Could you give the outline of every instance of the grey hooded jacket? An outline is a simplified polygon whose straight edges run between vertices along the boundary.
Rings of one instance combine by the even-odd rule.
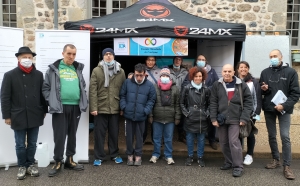
[[[57,61],[50,65],[45,75],[45,80],[43,84],[43,88],[42,89],[43,95],[49,106],[49,113],[63,113],[63,106],[61,102],[60,92],[61,88],[59,73],[58,68],[59,70],[59,64],[62,59],[57,60]],[[74,61],[73,65],[74,65],[80,84],[80,96],[79,107],[81,112],[85,112],[87,108],[88,104],[88,101],[85,89],[86,88],[86,84],[82,74],[82,71],[84,67],[84,64]]]

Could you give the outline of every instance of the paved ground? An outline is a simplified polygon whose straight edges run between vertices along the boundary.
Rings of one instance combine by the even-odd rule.
[[[99,167],[92,166],[91,161],[89,164],[85,164],[85,170],[80,172],[75,172],[71,170],[64,170],[56,177],[50,179],[47,175],[48,171],[52,165],[49,165],[48,168],[39,168],[41,176],[36,178],[27,176],[26,180],[16,180],[17,167],[12,167],[6,172],[2,167],[0,170],[0,185],[5,186],[16,185],[20,185],[24,186],[29,185],[53,185],[57,186],[64,185],[85,185],[120,185],[124,186],[131,185],[182,185],[186,186],[193,185],[235,185],[239,186],[256,185],[270,186],[285,185],[300,185],[300,160],[293,161],[293,170],[297,179],[292,181],[284,179],[282,172],[282,168],[278,168],[273,170],[268,170],[263,167],[270,160],[266,159],[256,159],[252,165],[245,167],[245,174],[240,178],[233,178],[230,170],[226,171],[219,170],[219,166],[223,163],[223,158],[217,158],[205,157],[206,167],[202,168],[195,163],[191,166],[184,166],[185,156],[174,156],[175,165],[167,165],[165,161],[161,159],[155,164],[150,164],[148,161],[150,157],[150,154],[145,154],[143,158],[142,166],[138,167],[130,167],[125,164],[116,164],[111,161],[106,161]]]

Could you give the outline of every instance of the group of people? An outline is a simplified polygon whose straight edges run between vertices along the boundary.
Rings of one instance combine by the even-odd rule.
[[[209,144],[213,149],[217,149],[216,134],[218,128],[218,140],[226,162],[219,169],[224,170],[232,169],[232,176],[237,177],[242,176],[244,169],[243,164],[250,165],[253,161],[253,154],[255,143],[255,137],[252,132],[247,139],[247,154],[243,159],[241,140],[239,136],[240,126],[247,124],[250,119],[254,122],[258,119],[262,108],[266,119],[266,123],[273,160],[264,168],[273,169],[280,166],[280,159],[276,137],[276,120],[278,116],[280,133],[283,149],[283,174],[288,179],[296,179],[290,167],[291,159],[291,147],[289,134],[290,126],[290,119],[294,105],[299,99],[300,94],[299,89],[298,76],[295,70],[282,61],[282,55],[279,49],[270,52],[270,66],[262,71],[259,82],[249,73],[250,67],[246,61],[240,61],[235,68],[229,64],[224,65],[222,69],[222,77],[218,78],[216,71],[209,65],[205,55],[199,55],[191,69],[187,69],[182,66],[183,58],[178,56],[174,57],[172,66],[159,69],[156,65],[156,58],[152,56],[147,57],[145,64],[138,63],[127,79],[120,63],[116,61],[113,49],[107,48],[102,51],[103,60],[93,70],[91,76],[88,97],[85,90],[86,85],[82,73],[84,64],[75,61],[77,51],[75,45],[67,44],[63,49],[63,58],[56,61],[49,66],[44,79],[42,73],[36,69],[32,62],[36,54],[27,47],[21,47],[16,55],[18,62],[18,67],[4,74],[1,90],[1,106],[3,118],[14,131],[19,170],[16,179],[25,179],[26,175],[39,176],[38,170],[34,165],[35,161],[34,157],[39,128],[43,123],[46,112],[52,114],[52,122],[54,142],[54,157],[55,163],[49,171],[50,178],[57,175],[61,170],[63,164],[65,168],[79,171],[84,170],[84,166],[73,161],[73,157],[76,152],[76,133],[81,113],[86,111],[89,104],[90,114],[94,116],[94,166],[99,166],[104,162],[106,155],[104,148],[106,132],[108,132],[108,148],[110,159],[116,163],[122,163],[123,160],[119,154],[118,142],[119,130],[119,118],[121,114],[126,120],[125,131],[127,162],[128,166],[140,166],[142,162],[142,149],[146,139],[148,124],[151,124],[151,138],[153,142],[153,152],[149,162],[155,163],[160,159],[162,142],[164,146],[164,158],[169,166],[174,164],[172,143],[175,125],[178,129],[179,141],[186,142],[188,155],[184,165],[191,166],[194,160],[194,143],[195,137],[197,142],[197,162],[200,167],[205,167],[204,156],[205,137],[208,133]],[[278,105],[273,104],[271,100],[279,89],[287,96],[287,101]],[[67,136],[66,159],[63,163],[66,135]]]

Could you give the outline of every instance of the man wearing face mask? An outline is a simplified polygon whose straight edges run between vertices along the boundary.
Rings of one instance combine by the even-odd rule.
[[[48,111],[47,105],[42,93],[43,78],[43,74],[35,68],[32,61],[34,56],[37,56],[27,47],[21,47],[15,55],[18,60],[18,66],[12,70],[5,73],[2,83],[1,90],[1,102],[2,116],[6,124],[10,126],[14,131],[16,147],[16,153],[18,161],[19,170],[17,176],[18,181],[26,178],[26,173],[34,177],[39,176],[39,170],[34,166],[35,162],[34,158],[36,151],[36,145],[38,136],[39,128],[43,123],[45,115]]]
[[[205,69],[207,73],[207,77],[205,81],[205,85],[209,88],[211,88],[214,82],[218,81],[219,78],[215,70],[208,64],[207,65],[207,60],[205,56],[201,54],[201,55],[198,56],[196,61],[195,62],[195,66],[197,66]],[[214,127],[210,122],[208,129],[208,137],[209,143],[212,148],[212,149],[217,150],[217,143],[215,138],[216,132],[216,127]],[[182,87],[190,83],[189,78],[188,80],[189,75],[187,75],[183,83]]]
[[[151,112],[156,99],[156,92],[154,87],[152,83],[147,79],[146,74],[146,69],[144,65],[139,63],[140,64],[135,65],[135,69],[133,77],[130,79],[126,79],[122,86],[120,93],[120,109],[124,112],[124,116],[126,120],[126,147],[127,145],[126,153],[128,156],[127,165],[131,166],[133,165],[140,166],[142,161],[141,156],[142,158],[143,137],[143,133],[145,129],[145,122],[147,117]],[[136,136],[135,145],[135,149],[133,146],[133,140],[135,135]]]
[[[102,52],[103,60],[99,62],[98,66],[93,70],[91,77],[89,91],[90,109],[90,113],[95,117],[94,122],[95,123],[94,134],[95,141],[94,146],[94,155],[95,157],[94,166],[100,166],[102,163],[106,155],[104,150],[104,146],[106,131],[108,131],[108,146],[110,155],[110,159],[114,161],[118,164],[123,162],[122,158],[119,155],[118,141],[119,129],[119,114],[123,114],[120,110],[119,103],[120,99],[119,94],[121,87],[126,78],[124,71],[121,67],[121,64],[114,60],[115,52],[110,48],[105,48]]]
[[[282,63],[282,54],[280,50],[276,49],[271,51],[269,55],[270,59],[270,66],[261,72],[260,81],[262,92],[262,107],[265,116],[269,139],[269,143],[271,150],[273,159],[271,163],[268,164],[264,167],[267,169],[274,169],[280,166],[280,156],[277,143],[276,136],[277,133],[276,128],[276,118],[278,118],[279,124],[280,133],[282,144],[283,172],[285,178],[292,180],[296,178],[290,168],[291,160],[291,146],[289,134],[290,132],[290,125],[291,115],[293,112],[294,106],[299,100],[300,93],[299,88],[298,76],[297,72],[286,63]],[[287,101],[281,104],[277,105],[271,102],[272,98],[274,97],[278,90],[280,90],[284,93],[287,98]]]
[[[173,64],[169,66],[170,71],[171,75],[171,80],[172,78],[174,82],[175,81],[177,87],[178,87],[180,93],[181,87],[181,86],[186,77],[188,73],[188,71],[182,66],[183,58],[179,56],[177,56],[173,58]],[[185,133],[183,127],[184,117],[182,117],[179,124],[177,125],[178,137],[178,141],[185,143],[186,142]]]

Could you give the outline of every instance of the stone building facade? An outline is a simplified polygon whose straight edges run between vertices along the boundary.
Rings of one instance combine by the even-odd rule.
[[[270,31],[286,31],[287,11],[287,0],[168,0],[171,2],[182,10],[194,15],[213,20],[230,22],[235,23],[244,23],[247,27],[247,31],[257,31],[261,30]],[[53,21],[54,17],[54,9],[53,0],[17,0],[17,26],[24,29],[24,44],[35,50],[35,45],[34,43],[35,39],[34,29],[54,29],[54,25]],[[59,0],[58,19],[58,29],[63,29],[63,24],[67,21],[74,21],[91,18],[91,5],[90,0]],[[300,145],[300,140],[294,140],[299,138],[300,128],[300,103],[296,104],[294,113],[292,119],[291,131],[292,141],[292,145],[299,147]],[[258,138],[257,146],[268,146],[266,128],[264,124],[264,117],[262,121],[258,122],[257,126],[260,131]],[[300,75],[300,64],[293,63],[293,67]],[[139,0],[130,0],[131,5]]]

